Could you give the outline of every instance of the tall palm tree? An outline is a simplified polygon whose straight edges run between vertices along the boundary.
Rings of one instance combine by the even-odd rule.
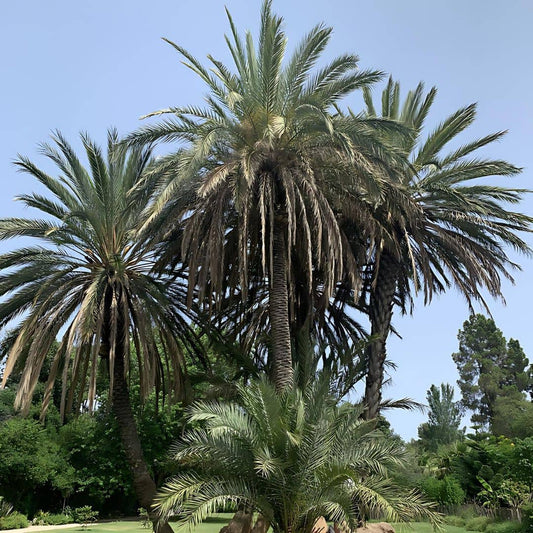
[[[374,418],[379,412],[387,338],[390,331],[393,308],[397,305],[404,311],[415,293],[422,291],[428,304],[434,294],[454,285],[465,297],[471,308],[476,300],[486,306],[483,296],[484,290],[494,297],[502,297],[501,277],[512,280],[511,271],[519,267],[507,255],[508,246],[521,253],[530,254],[530,249],[520,237],[518,232],[531,231],[532,218],[508,209],[508,205],[516,205],[527,191],[471,181],[483,178],[517,175],[521,170],[505,161],[476,157],[475,152],[501,138],[505,132],[498,132],[470,142],[448,153],[443,153],[449,142],[456,139],[475,119],[476,105],[470,105],[453,113],[422,141],[424,123],[436,95],[436,89],[432,88],[424,97],[423,83],[410,92],[402,105],[400,99],[400,87],[390,79],[382,94],[382,117],[397,121],[413,130],[415,134],[412,138],[384,132],[387,141],[411,161],[411,172],[404,172],[400,187],[420,206],[419,214],[410,220],[397,216],[394,205],[382,202],[373,215],[383,221],[383,227],[388,227],[377,240],[372,262],[367,268],[364,304],[369,315],[373,340],[369,345],[366,354],[368,367],[364,402],[368,405],[367,417]],[[365,90],[366,113],[370,117],[377,116],[370,92]]]
[[[359,408],[349,404],[338,406],[329,393],[330,383],[323,377],[302,388],[286,388],[280,393],[264,379],[239,388],[240,402],[224,404],[205,402],[195,404],[190,411],[190,420],[200,427],[189,430],[175,446],[173,453],[181,468],[178,474],[164,485],[155,499],[156,512],[165,520],[179,512],[182,525],[194,526],[230,502],[259,513],[273,532],[310,533],[317,519],[322,516],[339,523],[345,521],[353,528],[373,515],[396,521],[409,521],[418,516],[439,520],[431,505],[425,504],[416,491],[401,491],[388,477],[389,469],[402,462],[403,449],[396,441],[388,439],[374,429],[374,423],[361,420]]]
[[[379,121],[339,115],[337,111],[339,101],[357,89],[367,86],[382,77],[378,71],[357,71],[358,57],[351,55],[339,56],[320,70],[314,67],[329,40],[332,29],[319,25],[311,30],[288,61],[284,62],[287,39],[282,27],[282,19],[271,13],[271,0],[266,0],[262,7],[260,32],[257,49],[250,33],[240,37],[230,16],[231,37],[225,38],[235,65],[233,70],[210,56],[211,71],[181,47],[168,41],[182,56],[186,65],[206,83],[209,91],[206,108],[193,106],[169,108],[152,114],[168,116],[163,122],[143,128],[128,138],[130,145],[161,140],[183,142],[180,151],[162,162],[173,177],[161,193],[159,205],[162,209],[182,183],[196,182],[197,199],[193,210],[188,206],[172,218],[183,218],[184,238],[181,248],[190,268],[190,285],[205,288],[207,281],[215,298],[222,299],[235,290],[246,300],[251,283],[256,282],[266,290],[270,339],[271,376],[279,391],[292,381],[291,325],[298,302],[313,291],[315,272],[320,271],[322,301],[328,302],[338,280],[345,274],[356,291],[359,283],[359,267],[347,247],[331,203],[343,193],[342,184],[347,182],[369,193],[371,183],[377,197],[380,193],[383,149],[372,125]],[[230,276],[223,268],[229,256],[232,267]],[[230,289],[223,288],[223,281],[229,279]]]
[[[39,210],[44,218],[12,218],[0,220],[0,239],[27,237],[38,243],[21,247],[0,256],[0,328],[14,326],[2,387],[18,361],[25,364],[16,397],[16,407],[26,414],[45,357],[57,335],[62,337],[52,365],[44,398],[43,413],[48,405],[54,381],[59,374],[63,379],[61,414],[79,408],[82,401],[92,410],[98,402],[96,386],[100,359],[104,361],[109,373],[111,405],[118,423],[126,455],[133,473],[134,487],[140,504],[149,510],[156,487],[144,460],[130,402],[128,383],[129,368],[138,366],[141,393],[146,396],[154,386],[165,385],[169,391],[180,394],[185,371],[183,350],[177,339],[196,345],[186,312],[186,286],[174,278],[172,283],[163,275],[157,277],[152,274],[155,243],[139,236],[138,231],[146,217],[145,213],[151,202],[151,186],[145,175],[151,156],[150,148],[123,150],[115,131],[109,131],[107,161],[99,148],[85,134],[81,137],[91,169],[86,170],[67,141],[58,133],[53,137],[54,145],[42,145],[42,152],[61,170],[60,178],[51,177],[25,157],[19,157],[15,165],[37,179],[49,194],[34,193],[18,197],[26,206]]]

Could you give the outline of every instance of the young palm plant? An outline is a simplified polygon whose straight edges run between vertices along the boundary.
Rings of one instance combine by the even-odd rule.
[[[371,515],[384,517],[392,521],[411,520],[418,516],[438,520],[437,513],[413,491],[402,494],[387,477],[388,468],[401,462],[402,448],[373,429],[375,424],[361,420],[359,408],[349,404],[339,405],[329,394],[329,381],[322,378],[302,388],[286,388],[280,393],[264,379],[239,388],[240,403],[197,403],[190,409],[190,419],[198,428],[189,430],[175,446],[173,452],[181,468],[180,473],[166,483],[155,498],[155,511],[165,520],[176,514],[181,514],[181,525],[194,526],[223,506],[232,502],[250,511],[259,513],[274,532],[310,533],[316,520],[321,516],[339,523],[345,521],[353,528]]]
[[[428,304],[433,294],[454,285],[465,297],[471,308],[476,299],[486,306],[483,296],[484,290],[494,297],[502,297],[501,278],[513,279],[510,272],[518,267],[507,254],[507,247],[527,255],[531,251],[518,234],[522,231],[531,231],[532,218],[506,207],[517,204],[527,191],[480,182],[479,178],[510,176],[518,174],[521,170],[506,161],[480,158],[473,155],[480,149],[500,139],[506,132],[498,132],[470,142],[448,153],[443,153],[449,142],[454,140],[475,120],[476,106],[472,105],[460,109],[447,118],[424,140],[420,140],[426,118],[436,95],[436,88],[431,89],[424,97],[422,83],[410,92],[401,106],[400,87],[390,79],[382,94],[381,116],[398,122],[412,129],[416,135],[411,138],[384,132],[387,141],[411,161],[411,172],[403,172],[402,189],[419,206],[419,215],[410,221],[395,215],[396,206],[384,201],[376,207],[374,217],[389,228],[377,240],[372,262],[367,266],[368,282],[365,288],[365,306],[370,319],[373,341],[369,343],[366,356],[368,367],[364,402],[368,405],[367,417],[374,418],[379,412],[387,338],[390,331],[393,307],[397,305],[404,311],[415,293],[422,291]],[[377,116],[370,92],[364,90],[368,117]]]
[[[357,71],[358,57],[344,54],[317,70],[316,65],[330,38],[331,29],[320,25],[312,29],[286,62],[285,57],[287,39],[282,27],[282,19],[271,12],[271,1],[263,3],[258,47],[248,32],[244,38],[239,37],[230,15],[231,37],[225,38],[235,65],[233,70],[210,56],[211,71],[181,47],[168,41],[183,57],[185,64],[205,82],[209,91],[206,107],[174,107],[154,113],[168,116],[162,123],[145,127],[128,138],[130,145],[161,140],[183,142],[182,149],[162,162],[172,178],[160,195],[159,207],[174,221],[183,220],[185,234],[180,249],[190,268],[190,285],[204,289],[209,282],[209,293],[219,300],[235,289],[245,301],[252,284],[265,288],[270,336],[271,376],[279,391],[292,382],[291,342],[291,312],[315,289],[314,274],[320,272],[321,301],[328,303],[338,280],[345,275],[355,290],[359,283],[359,268],[344,240],[331,202],[344,194],[340,184],[345,183],[379,197],[384,173],[383,148],[376,133],[376,122],[385,130],[391,122],[352,117],[348,120],[336,111],[341,99],[381,78],[379,71]],[[169,213],[163,207],[181,184],[196,182],[196,201],[193,210],[189,204],[180,212]],[[230,257],[231,273],[224,272]],[[222,285],[228,279],[229,290]]]
[[[91,169],[86,170],[67,141],[58,133],[53,137],[54,145],[43,145],[42,152],[62,171],[59,178],[50,177],[24,156],[15,161],[20,170],[36,178],[49,194],[34,193],[18,197],[26,206],[41,211],[43,218],[12,218],[0,220],[0,239],[27,237],[38,243],[21,247],[0,256],[0,328],[14,327],[9,337],[13,341],[2,348],[9,353],[3,377],[2,387],[16,365],[24,365],[16,399],[16,407],[27,413],[44,359],[57,336],[62,336],[52,364],[43,404],[43,414],[48,407],[55,378],[62,375],[61,416],[72,410],[78,412],[82,403],[91,410],[97,405],[97,379],[100,359],[108,369],[112,409],[118,422],[126,455],[132,469],[135,489],[140,504],[149,510],[156,487],[145,462],[130,403],[128,376],[135,356],[142,396],[164,383],[166,390],[180,395],[185,372],[183,348],[178,339],[191,346],[197,346],[185,305],[186,287],[178,280],[152,274],[155,242],[140,237],[138,232],[151,201],[150,185],[145,176],[151,153],[150,148],[123,150],[115,131],[109,131],[107,161],[97,146],[84,134],[82,140]]]

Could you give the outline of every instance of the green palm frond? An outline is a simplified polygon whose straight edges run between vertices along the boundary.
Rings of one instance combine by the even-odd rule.
[[[372,335],[376,335],[379,340],[370,343],[367,353],[368,373],[366,398],[374,415],[381,398],[380,388],[382,379],[386,340],[391,328],[392,307],[398,304],[404,313],[418,291],[423,291],[425,303],[430,302],[434,294],[452,287],[458,288],[471,308],[476,301],[487,307],[484,295],[486,290],[492,297],[503,298],[501,279],[513,279],[511,273],[519,266],[508,257],[508,246],[527,256],[532,252],[520,233],[531,231],[533,218],[510,209],[508,205],[517,205],[528,191],[496,185],[485,180],[516,176],[522,170],[506,161],[475,157],[475,151],[500,139],[505,132],[497,132],[465,144],[447,154],[445,148],[473,123],[476,113],[476,104],[456,110],[422,140],[424,123],[436,95],[434,87],[424,96],[422,83],[408,94],[402,106],[400,100],[400,86],[390,78],[382,94],[382,116],[412,128],[412,137],[397,135],[391,130],[382,132],[382,143],[390,145],[410,159],[410,165],[398,167],[403,195],[395,194],[383,195],[373,209],[380,235],[367,268],[367,276],[362,299],[370,315]],[[377,117],[371,94],[367,90],[365,97],[368,118]],[[359,245],[359,235],[353,235],[352,246]]]
[[[322,378],[310,384],[304,389],[286,389],[280,394],[266,381],[256,381],[239,388],[240,404],[197,403],[191,412],[191,422],[205,421],[204,428],[189,430],[176,445],[178,462],[185,470],[167,482],[158,494],[156,508],[161,517],[167,519],[174,514],[181,514],[181,525],[192,526],[216,511],[216,506],[231,501],[262,514],[276,533],[289,530],[309,533],[319,515],[338,522],[345,521],[355,525],[371,516],[384,516],[407,522],[421,516],[438,522],[438,515],[416,492],[401,493],[388,478],[389,467],[402,461],[398,443],[386,439],[374,429],[374,424],[361,420],[359,408],[347,404],[339,406],[329,394],[329,380]],[[228,427],[227,419],[238,419],[239,423],[232,424],[232,431],[217,431],[221,427]]]
[[[319,330],[333,324],[326,335],[335,338],[334,327],[356,343],[359,331],[356,324],[338,323],[339,312],[324,317],[338,281],[345,280],[355,294],[362,284],[359,257],[354,258],[339,223],[339,213],[361,212],[356,223],[365,237],[374,231],[369,206],[390,193],[383,181],[400,182],[398,169],[408,164],[403,154],[382,141],[384,130],[411,137],[411,129],[389,120],[364,118],[349,111],[340,112],[340,101],[357,90],[367,88],[383,76],[378,70],[358,70],[358,56],[346,53],[318,66],[333,31],[321,24],[311,29],[288,57],[287,40],[282,18],[273,13],[270,0],[263,2],[258,40],[249,32],[240,35],[228,11],[230,31],[226,38],[233,64],[227,65],[209,55],[207,66],[179,44],[164,39],[178,52],[184,64],[204,82],[208,91],[204,106],[172,106],[151,114],[164,120],[145,126],[126,138],[128,147],[160,141],[177,143],[180,154],[163,162],[168,180],[162,185],[148,225],[170,228],[180,238],[168,239],[163,254],[172,265],[187,263],[191,292],[198,287],[200,302],[211,311],[227,308],[222,300],[242,308],[248,307],[250,293],[266,299],[266,315],[257,304],[251,328],[237,333],[244,344],[249,332],[273,328],[268,303],[274,294],[273,275],[274,236],[282,233],[291,313],[289,320],[294,336],[304,322]],[[309,307],[316,320],[307,321],[297,316],[302,298],[312,301]],[[184,187],[191,192],[191,203],[173,202],[174,195]],[[227,325],[231,323],[227,316],[221,316]]]

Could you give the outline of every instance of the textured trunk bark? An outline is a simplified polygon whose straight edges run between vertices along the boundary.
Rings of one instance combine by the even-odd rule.
[[[161,533],[173,533],[171,526],[166,522],[162,524],[156,524],[156,519],[151,511],[151,507],[156,490],[156,485],[149,472],[143,454],[141,444],[132,411],[128,387],[124,375],[124,359],[123,352],[118,350],[118,345],[115,359],[114,372],[113,400],[112,409],[119,426],[122,442],[133,477],[134,490],[140,506],[146,508],[154,525],[154,531]]]
[[[287,269],[286,244],[283,224],[277,219],[274,224],[273,247],[273,268],[271,284],[269,292],[269,310],[271,329],[272,355],[271,378],[277,391],[281,391],[292,384],[293,376],[289,314],[287,278]]]
[[[367,371],[364,402],[366,406],[365,417],[368,421],[375,418],[379,415],[379,409],[382,397],[382,388],[384,372],[384,365],[386,358],[386,343],[391,324],[394,298],[397,282],[397,261],[389,254],[383,252],[380,261],[379,271],[375,288],[371,290],[369,305],[369,317],[371,325],[371,335],[377,337],[366,347]]]
[[[133,477],[133,483],[135,494],[140,505],[147,510],[152,521],[154,529],[161,533],[174,533],[168,522],[157,523],[155,515],[151,511],[152,502],[156,492],[156,485],[150,474],[144,458],[140,440],[132,410],[128,386],[125,378],[124,363],[125,348],[123,340],[124,321],[119,321],[113,375],[112,406],[112,411],[118,423],[122,443]],[[110,344],[109,339],[106,344],[109,350]],[[105,328],[108,333],[110,328]]]

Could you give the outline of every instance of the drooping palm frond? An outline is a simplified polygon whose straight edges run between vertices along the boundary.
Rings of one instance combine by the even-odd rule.
[[[109,131],[107,159],[86,134],[82,138],[90,170],[84,168],[69,144],[59,132],[53,136],[53,145],[42,145],[43,154],[61,169],[61,178],[51,178],[22,156],[15,162],[20,170],[38,179],[51,195],[29,194],[19,197],[24,204],[40,211],[49,218],[35,220],[14,218],[0,220],[0,239],[28,237],[38,242],[0,255],[0,327],[15,327],[9,346],[4,347],[9,354],[3,377],[4,385],[18,360],[24,361],[24,368],[16,399],[17,407],[26,413],[45,356],[58,335],[63,336],[49,377],[43,409],[46,410],[54,380],[61,375],[64,379],[61,412],[78,407],[86,399],[90,408],[95,406],[97,364],[100,355],[108,361],[111,385],[117,348],[124,346],[127,370],[130,357],[135,357],[143,396],[157,385],[176,395],[182,395],[185,369],[184,346],[200,348],[190,324],[192,313],[185,305],[187,288],[179,278],[153,274],[152,269],[155,261],[156,243],[139,237],[137,233],[148,215],[153,185],[144,177],[150,162],[151,148],[137,148],[127,151],[121,148],[116,131]]]
[[[476,158],[474,152],[501,138],[504,132],[498,132],[467,143],[448,154],[444,153],[447,145],[470,126],[475,119],[476,105],[471,105],[460,109],[448,117],[423,139],[424,123],[436,95],[436,88],[431,89],[425,96],[422,83],[409,93],[402,105],[400,99],[400,86],[391,79],[383,91],[381,116],[401,123],[413,129],[414,134],[411,138],[384,131],[382,142],[393,145],[411,161],[410,167],[404,167],[401,182],[404,193],[416,207],[409,210],[398,209],[398,202],[389,203],[387,198],[376,206],[374,217],[381,222],[372,260],[367,267],[362,306],[367,309],[371,324],[371,334],[378,339],[370,344],[367,355],[368,371],[366,395],[370,416],[375,416],[380,402],[387,337],[390,331],[393,308],[397,306],[404,312],[412,305],[414,295],[421,291],[427,304],[435,294],[454,286],[463,295],[470,307],[479,302],[488,310],[484,294],[503,299],[502,278],[513,281],[512,272],[520,267],[509,257],[508,248],[528,256],[532,252],[520,233],[531,231],[533,218],[508,208],[519,203],[527,191],[479,181],[484,178],[513,177],[521,170],[506,161]],[[368,117],[378,116],[368,89],[365,94]]]
[[[152,114],[165,117],[162,122],[146,126],[128,137],[129,146],[158,141],[180,142],[179,156],[167,159],[174,164],[173,175],[161,191],[151,217],[165,219],[173,229],[180,225],[179,248],[170,241],[166,257],[188,261],[190,289],[199,287],[200,301],[221,306],[221,300],[233,294],[248,302],[248,291],[264,294],[269,321],[255,320],[269,326],[272,367],[280,387],[290,382],[291,335],[303,324],[318,324],[318,314],[326,309],[338,282],[344,279],[357,294],[361,285],[359,257],[355,260],[339,223],[337,206],[344,201],[344,212],[357,213],[357,227],[363,236],[373,235],[373,218],[365,216],[382,197],[397,192],[393,183],[400,182],[395,171],[407,163],[401,153],[382,141],[381,131],[409,135],[409,129],[389,120],[338,112],[342,98],[381,79],[379,71],[359,71],[357,55],[341,55],[319,69],[317,63],[329,41],[332,29],[319,25],[309,31],[290,57],[286,58],[286,36],[281,18],[272,13],[270,0],[264,0],[259,33],[257,43],[249,32],[241,36],[228,12],[231,33],[225,38],[234,64],[228,67],[209,55],[207,67],[180,45],[167,41],[181,56],[185,65],[205,82],[208,90],[205,107],[188,106],[167,108]],[[176,204],[176,209],[168,209],[178,183],[196,191],[195,205]],[[306,308],[311,317],[296,316],[303,298],[312,302]],[[322,324],[339,314],[332,313]],[[313,301],[318,291],[321,300]]]

